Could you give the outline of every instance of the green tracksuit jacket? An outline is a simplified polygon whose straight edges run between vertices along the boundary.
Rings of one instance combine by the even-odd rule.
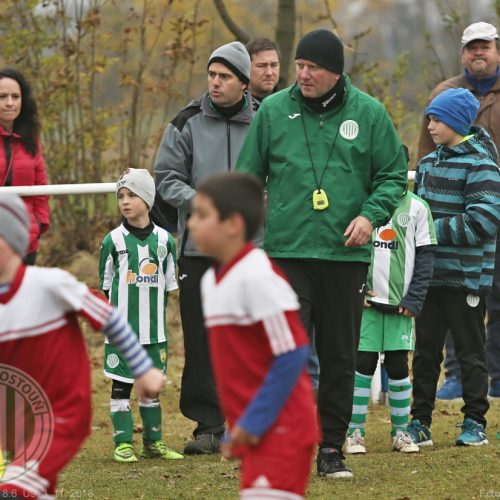
[[[264,247],[271,257],[370,262],[370,242],[362,247],[344,247],[347,240],[343,235],[350,222],[359,215],[365,216],[376,228],[387,223],[400,202],[402,194],[407,185],[407,166],[401,142],[385,109],[378,101],[354,87],[345,74],[345,96],[341,105],[321,115],[312,111],[303,101],[297,84],[266,98],[261,105],[251,125],[238,159],[236,170],[251,172],[267,183],[267,216]],[[323,210],[314,210],[312,201],[313,192],[317,187],[311,161],[311,156],[320,186],[328,196],[329,206]]]

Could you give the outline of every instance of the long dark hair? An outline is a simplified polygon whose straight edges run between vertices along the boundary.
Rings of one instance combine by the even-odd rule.
[[[38,139],[40,134],[41,128],[37,105],[33,95],[32,88],[21,72],[10,68],[0,69],[0,79],[7,78],[13,79],[19,84],[21,91],[21,96],[22,100],[20,113],[14,121],[13,128],[13,132],[17,133],[21,137],[28,152],[35,156],[38,151]]]

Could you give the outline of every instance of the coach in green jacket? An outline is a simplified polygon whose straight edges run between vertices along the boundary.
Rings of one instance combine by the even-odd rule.
[[[296,53],[296,84],[265,99],[251,124],[235,169],[254,173],[266,183],[268,209],[264,245],[266,251],[286,273],[300,299],[302,321],[310,333],[314,324],[320,367],[318,402],[323,436],[317,460],[318,474],[330,477],[353,476],[343,462],[342,449],[352,409],[355,367],[364,296],[363,289],[370,257],[369,241],[373,229],[387,223],[400,201],[407,182],[407,167],[402,145],[384,107],[376,100],[354,87],[343,72],[344,58],[342,42],[329,30],[316,30],[305,35],[299,43]]]

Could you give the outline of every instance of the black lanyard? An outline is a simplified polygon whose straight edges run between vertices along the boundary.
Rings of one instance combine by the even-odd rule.
[[[301,115],[303,127],[312,168],[315,180],[316,185],[319,193],[321,189],[321,185],[325,172],[336,142],[339,132],[341,124],[342,126],[344,113],[347,106],[348,95],[347,94],[346,99],[340,120],[340,124],[338,128],[327,160],[323,169],[319,183],[318,182],[316,171],[313,160],[309,143],[304,119],[304,115],[299,96],[299,107],[301,111]]]

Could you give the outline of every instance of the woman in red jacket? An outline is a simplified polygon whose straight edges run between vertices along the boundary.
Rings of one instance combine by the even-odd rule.
[[[20,72],[12,69],[2,69],[0,73],[0,186],[26,186],[47,184],[46,174],[39,137],[41,127],[36,103],[29,84]],[[37,239],[49,228],[49,213],[48,196],[23,197],[28,210],[31,222],[30,229],[30,243],[25,260],[26,264],[34,265],[39,244]]]

